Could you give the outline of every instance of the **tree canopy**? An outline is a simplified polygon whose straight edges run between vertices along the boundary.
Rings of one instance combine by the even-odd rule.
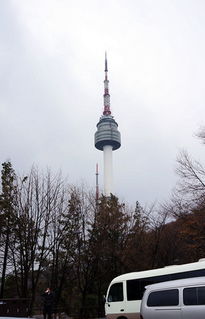
[[[18,176],[14,170],[10,161],[2,163],[0,199],[0,244],[1,298],[18,297],[30,298],[30,314],[41,306],[40,295],[48,285],[55,291],[56,307],[80,318],[99,317],[104,315],[103,297],[111,280],[116,276],[123,273],[161,267],[172,264],[178,264],[195,261],[205,256],[205,170],[202,164],[192,159],[187,152],[181,152],[177,160],[177,172],[179,179],[172,196],[167,202],[157,206],[143,207],[136,200],[136,207],[132,208],[119,201],[117,197],[111,194],[109,198],[101,195],[97,202],[93,193],[82,186],[69,185],[60,174],[54,176],[50,170],[42,174],[33,166],[27,176]]]

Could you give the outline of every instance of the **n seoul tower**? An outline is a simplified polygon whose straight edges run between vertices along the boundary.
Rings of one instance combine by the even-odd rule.
[[[97,130],[95,134],[95,147],[99,150],[103,151],[104,163],[104,196],[109,197],[112,192],[113,176],[112,153],[113,151],[118,149],[121,145],[121,138],[120,133],[118,130],[118,125],[114,118],[111,114],[110,105],[109,82],[107,74],[108,72],[107,56],[105,52],[105,69],[104,92],[104,109],[103,114],[100,118],[99,122],[97,124]]]

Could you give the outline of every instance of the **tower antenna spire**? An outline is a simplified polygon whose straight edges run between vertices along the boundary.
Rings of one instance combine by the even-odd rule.
[[[108,72],[107,57],[107,52],[105,50],[105,72]]]
[[[105,72],[104,89],[104,108],[103,115],[109,115],[111,114],[110,105],[110,101],[109,86],[109,82],[107,72],[108,74],[108,69],[107,56],[107,52],[105,52]]]

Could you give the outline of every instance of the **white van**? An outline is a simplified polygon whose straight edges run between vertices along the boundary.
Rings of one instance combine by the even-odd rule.
[[[147,286],[142,299],[141,307],[140,311],[141,319],[205,319],[205,277],[196,277],[194,278],[183,279],[177,280],[164,282]]]
[[[198,277],[205,277],[205,258],[201,259],[197,262],[179,265],[168,266],[161,268],[129,273],[123,274],[114,278],[111,282],[107,290],[106,296],[105,307],[105,313],[107,319],[140,319],[140,307],[145,287],[149,285],[167,281],[189,278]]]

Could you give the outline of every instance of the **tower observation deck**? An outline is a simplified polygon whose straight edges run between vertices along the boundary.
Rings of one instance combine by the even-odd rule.
[[[100,118],[99,122],[97,124],[97,130],[95,134],[95,147],[99,150],[103,151],[104,157],[104,190],[105,196],[110,196],[110,193],[112,193],[112,151],[120,148],[121,144],[121,138],[120,133],[118,130],[118,125],[114,118],[111,114],[110,105],[109,82],[107,74],[108,72],[107,61],[107,57],[105,54],[105,69],[104,92],[104,109],[103,114]]]

